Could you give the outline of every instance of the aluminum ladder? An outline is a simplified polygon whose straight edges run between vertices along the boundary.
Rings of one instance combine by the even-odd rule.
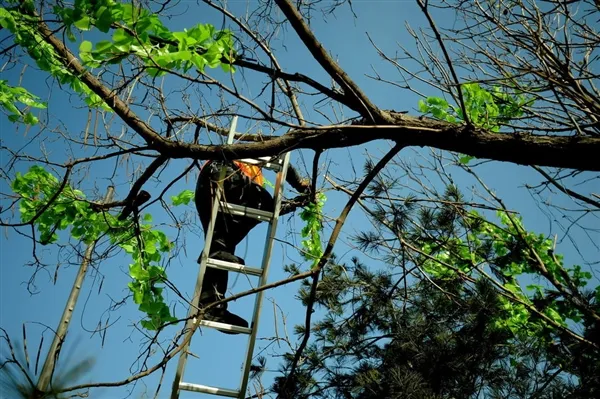
[[[180,391],[189,391],[233,398],[244,399],[247,388],[257,333],[264,291],[257,292],[250,328],[245,328],[237,326],[205,320],[200,320],[200,326],[235,332],[248,335],[248,342],[240,388],[237,390],[190,383],[182,381],[188,355],[188,351],[191,340],[191,328],[197,321],[191,318],[196,311],[195,305],[200,297],[204,275],[207,267],[211,267],[232,272],[242,273],[259,277],[258,287],[265,285],[267,281],[271,255],[283,196],[283,188],[289,163],[290,153],[286,152],[282,157],[263,157],[256,159],[242,159],[238,160],[250,164],[259,165],[264,169],[269,169],[277,172],[277,176],[274,193],[274,211],[270,212],[227,203],[221,200],[223,178],[225,177],[225,168],[223,168],[219,185],[213,204],[211,219],[205,235],[205,244],[195,288],[194,294],[188,314],[185,337],[183,342],[187,343],[180,353],[177,369],[172,388],[171,399],[178,399]],[[210,249],[217,213],[219,211],[269,222],[261,267],[257,268],[209,258]],[[237,115],[232,121],[228,135],[227,144],[233,143],[237,122]]]

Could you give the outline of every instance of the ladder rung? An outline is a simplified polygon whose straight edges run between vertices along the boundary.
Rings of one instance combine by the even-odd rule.
[[[252,330],[251,328],[243,327],[238,326],[234,325],[211,321],[207,320],[201,320],[200,325],[203,326],[213,328],[219,330],[229,331],[237,333],[247,334],[251,334]]]
[[[209,258],[207,261],[207,266],[222,270],[230,271],[245,274],[256,276],[262,276],[262,269],[258,268],[247,267],[247,266],[235,263]]]
[[[261,157],[254,159],[250,158],[244,159],[240,159],[239,161],[249,164],[262,166],[260,167],[270,169],[278,172],[282,167],[284,161],[280,158],[267,156],[265,157]]]
[[[238,398],[239,393],[238,391],[224,388],[213,387],[204,385],[181,382],[178,387],[182,390],[209,394],[227,397]]]
[[[244,216],[256,219],[262,221],[270,221],[273,217],[273,212],[264,211],[235,204],[226,203],[222,201],[221,206],[225,208],[224,212],[228,212],[232,214],[240,216]]]

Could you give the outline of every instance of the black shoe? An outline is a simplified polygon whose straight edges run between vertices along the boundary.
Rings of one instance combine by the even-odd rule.
[[[210,254],[209,257],[210,258],[238,264],[245,265],[245,261],[241,258],[230,253],[225,251],[217,251]],[[197,261],[197,263],[201,263],[202,254],[201,254]]]
[[[248,327],[248,322],[239,316],[229,312],[223,304],[209,309],[204,315],[204,319],[210,321],[233,325],[246,328]],[[234,335],[239,333],[234,331],[217,329],[219,331],[223,333],[228,334]]]

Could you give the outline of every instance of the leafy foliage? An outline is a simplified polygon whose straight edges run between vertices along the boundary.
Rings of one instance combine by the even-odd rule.
[[[402,184],[393,170],[379,175],[369,186],[370,198],[363,202],[376,230],[360,232],[355,238],[358,248],[370,257],[382,259],[386,263],[372,271],[355,257],[350,264],[337,264],[334,258],[325,268],[317,289],[316,303],[324,310],[322,319],[312,324],[312,339],[293,375],[289,378],[294,353],[287,354],[282,369],[284,376],[277,378],[271,389],[283,398],[444,398],[509,397],[514,398],[595,397],[600,391],[600,332],[598,286],[593,293],[585,290],[593,276],[578,265],[565,266],[562,255],[555,253],[553,239],[527,230],[518,215],[505,211],[497,211],[496,218],[466,207],[462,193],[452,184],[432,199],[433,205],[420,205],[414,195],[398,200]],[[305,305],[308,300],[308,291],[305,283],[299,293]],[[566,332],[583,330],[578,339]],[[304,334],[304,326],[298,326],[295,333]]]
[[[183,190],[180,194],[171,197],[172,204],[175,206],[182,205],[186,205],[190,203],[193,198],[194,200],[194,192],[191,190]]]
[[[459,189],[450,185],[441,198],[409,198],[384,202],[400,178],[396,175],[373,184],[363,203],[369,203],[375,231],[362,231],[355,241],[364,252],[384,261],[370,269],[356,258],[348,265],[326,264],[317,288],[317,301],[328,314],[314,326],[315,340],[301,359],[291,397],[393,398],[526,397],[599,397],[600,290],[584,290],[591,276],[578,265],[567,266],[548,238],[526,230],[518,216],[502,211],[496,217],[465,208]],[[121,119],[132,128],[133,141],[107,132],[108,144],[94,146],[99,158],[125,152],[135,167],[143,165],[149,152],[169,158],[174,155],[145,137],[145,147],[136,146],[135,118],[181,126],[182,137],[190,126],[251,109],[247,119],[265,121],[270,127],[289,126],[289,103],[297,109],[295,94],[314,97],[322,95],[361,114],[363,118],[378,111],[344,73],[330,74],[335,83],[323,86],[300,72],[291,74],[280,68],[272,50],[282,21],[272,17],[270,4],[236,19],[223,10],[248,40],[234,44],[233,34],[202,23],[179,32],[169,30],[157,16],[174,4],[166,1],[155,15],[155,3],[102,0],[77,0],[51,8],[45,1],[39,7],[45,21],[39,21],[33,0],[5,0],[16,9],[0,8],[0,26],[14,35],[15,44],[27,51],[41,70],[81,96],[89,106],[109,110],[108,105],[78,79],[82,77],[67,53],[57,56],[63,43],[45,37],[46,26],[75,43],[81,61],[106,89],[118,95],[130,90],[129,116]],[[503,88],[475,83],[463,84],[459,90],[465,102],[459,107],[435,96],[419,102],[420,111],[452,123],[468,120],[475,127],[498,133],[511,121],[526,115],[529,125],[555,138],[573,132],[590,136],[598,131],[594,105],[592,64],[588,59],[596,44],[594,29],[586,29],[594,14],[571,13],[567,4],[563,14],[547,14],[533,3],[527,13],[539,13],[530,27],[523,16],[523,6],[454,2],[470,12],[463,21],[476,21],[485,33],[477,37],[468,22],[459,36],[443,34],[438,43],[455,40],[458,57],[455,66],[474,74],[481,70],[486,81],[497,81]],[[93,243],[104,236],[132,256],[130,289],[136,302],[149,318],[141,323],[152,331],[173,320],[165,304],[160,286],[167,278],[161,262],[173,245],[162,232],[152,229],[150,214],[139,220],[121,222],[85,198],[81,192],[42,169],[32,169],[14,180],[23,222],[34,224],[43,244],[59,242],[61,230],[84,243]],[[234,82],[231,91],[223,81],[195,79],[190,72],[220,67],[226,72],[234,71],[232,64],[237,58],[236,46],[256,57],[238,63],[261,74],[273,87],[270,101],[265,101],[267,84],[251,101]],[[202,96],[199,113],[191,106],[181,113],[167,108],[181,99],[188,105],[187,92],[177,90],[173,104],[152,78],[170,74],[196,84],[219,87],[210,98]],[[302,245],[305,258],[315,264],[322,255],[322,197],[303,211]],[[0,104],[15,122],[38,123],[31,113],[17,106],[41,107],[36,96],[5,84],[0,91]],[[441,68],[426,33],[416,46],[434,65],[425,71],[433,75]],[[443,71],[430,81],[449,94],[457,89]],[[174,206],[191,203],[193,192],[186,190],[171,198]],[[560,36],[567,44],[552,40],[555,26],[565,24]],[[186,138],[169,136],[175,150]],[[476,43],[483,51],[465,47],[461,41]],[[103,40],[88,41],[91,30]],[[530,110],[533,95],[538,102],[537,111]],[[466,165],[473,157],[463,156],[459,161]],[[417,207],[418,200],[437,204]],[[29,153],[17,160],[31,162]],[[428,2],[418,2],[427,14]],[[543,98],[552,89],[556,98]],[[301,33],[289,14],[293,27]],[[120,180],[122,171],[112,177]]]
[[[522,93],[516,92],[507,92],[507,88],[495,86],[488,91],[477,83],[465,83],[461,87],[467,114],[470,120],[474,125],[498,133],[502,124],[523,115],[525,107],[532,104],[532,100]],[[419,110],[424,113],[433,115],[435,118],[454,123],[465,120],[462,109],[449,103],[441,97],[430,97],[419,101]]]
[[[466,111],[470,122],[474,125],[496,133],[500,131],[501,126],[509,121],[522,116],[526,107],[532,105],[533,100],[518,91],[509,92],[507,88],[495,86],[488,91],[477,83],[466,83],[461,86]],[[418,106],[420,112],[432,115],[438,119],[453,123],[461,122],[465,120],[461,107],[450,105],[445,99],[438,97],[428,97],[424,100],[419,100]],[[474,158],[471,156],[462,156],[459,161],[465,165]]]
[[[12,189],[19,197],[19,209],[22,221],[35,224],[40,235],[40,242],[44,244],[55,243],[59,238],[57,231],[69,229],[72,237],[87,244],[93,243],[107,235],[111,243],[119,246],[132,257],[133,263],[129,265],[129,273],[132,280],[128,286],[139,309],[147,315],[147,319],[140,321],[143,327],[150,330],[155,330],[167,323],[175,320],[164,300],[162,293],[163,289],[159,285],[167,280],[165,270],[160,264],[161,258],[171,250],[172,244],[163,232],[153,229],[150,224],[138,224],[138,221],[120,221],[108,212],[99,211],[92,203],[86,200],[84,194],[66,184],[62,187],[58,179],[40,166],[32,166],[26,174],[18,173],[12,183]],[[152,220],[149,214],[142,217],[147,223]]]
[[[283,398],[346,398],[365,399],[388,398],[454,398],[499,397],[528,398],[535,394],[545,397],[565,397],[574,387],[552,375],[557,366],[547,362],[549,358],[542,347],[536,344],[535,339],[519,339],[506,329],[496,327],[493,321],[504,314],[500,297],[491,284],[482,280],[470,288],[462,279],[436,281],[437,287],[425,281],[402,289],[392,278],[393,270],[372,272],[356,258],[349,265],[332,265],[319,290],[318,302],[327,312],[327,316],[313,326],[314,338],[294,379],[295,387]],[[273,390],[280,395],[285,377],[276,380]],[[288,369],[291,356],[283,368],[284,373]],[[543,392],[537,389],[547,383]]]
[[[58,80],[60,84],[69,85],[73,91],[84,96],[85,103],[91,107],[99,107],[110,112],[110,108],[100,99],[100,97],[80,81],[64,64],[51,45],[47,43],[34,27],[37,22],[35,18],[19,11],[0,8],[0,26],[10,31],[14,36],[14,41],[25,49],[40,69],[47,72]]]
[[[232,32],[225,30],[216,30],[211,24],[199,24],[188,30],[173,32],[164,26],[157,15],[132,3],[123,3],[112,0],[95,1],[85,0],[76,0],[73,8],[54,9],[66,24],[68,37],[73,41],[72,26],[87,32],[94,27],[106,34],[111,28],[115,28],[111,40],[99,41],[95,46],[89,41],[83,41],[79,48],[81,58],[86,66],[99,67],[105,64],[117,64],[130,55],[135,55],[146,65],[148,73],[152,76],[163,76],[167,71],[176,69],[185,72],[194,67],[201,71],[206,67],[214,68],[220,66],[227,72],[233,71],[232,63],[235,55]],[[221,63],[225,59],[229,63]]]
[[[569,301],[556,299],[555,291],[535,284],[529,285],[523,290],[518,281],[530,275],[541,274],[562,285],[572,286],[574,292],[586,286],[591,277],[591,273],[581,271],[581,267],[576,265],[571,268],[563,266],[562,256],[553,254],[554,245],[552,240],[525,230],[520,219],[505,212],[497,212],[502,224],[500,225],[484,220],[476,211],[470,211],[463,222],[467,230],[463,239],[456,237],[448,237],[444,246],[440,246],[438,240],[421,245],[422,269],[436,279],[454,279],[475,274],[483,270],[486,265],[500,278],[504,289],[520,302],[504,297],[499,298],[508,317],[496,320],[497,327],[505,327],[515,334],[523,334],[529,337],[541,337],[542,332],[552,329],[545,320],[534,317],[528,309],[536,303],[544,303],[543,312],[554,324],[554,329],[558,326],[566,327],[569,321],[577,323],[581,321],[585,307],[578,307]]]
[[[6,80],[0,80],[0,106],[9,112],[8,119],[12,122],[21,122],[30,125],[36,125],[39,121],[37,117],[30,112],[22,112],[15,104],[19,102],[29,107],[36,108],[47,108],[47,104],[37,100],[40,98],[32,94],[22,87],[11,87]]]
[[[316,197],[316,201],[309,204],[304,208],[300,214],[301,219],[306,223],[301,232],[303,252],[303,255],[305,259],[313,263],[313,268],[317,264],[323,253],[320,233],[323,229],[323,207],[327,197],[322,193],[318,193]]]
[[[553,252],[553,242],[545,237],[526,230],[520,218],[505,212],[498,213],[500,223],[487,220],[479,213],[460,206],[462,196],[455,186],[448,186],[436,208],[415,206],[414,198],[407,198],[405,202],[372,200],[374,207],[369,212],[375,226],[383,226],[390,234],[364,232],[356,237],[357,244],[368,254],[386,255],[387,265],[371,271],[357,257],[349,264],[340,265],[333,261],[325,267],[315,300],[326,315],[312,326],[313,338],[292,378],[293,386],[285,385],[286,377],[277,378],[272,390],[285,398],[443,398],[510,397],[515,398],[594,397],[600,387],[600,351],[565,334],[563,327],[582,326],[586,340],[600,345],[600,324],[595,316],[600,306],[594,295],[580,294],[591,276],[578,266],[566,267],[561,256]],[[552,284],[527,284],[538,277],[559,282],[562,291]],[[288,354],[282,370],[284,375],[290,370],[293,354]],[[394,186],[382,178],[379,183],[391,190]],[[416,271],[426,274],[426,278],[416,278]],[[295,332],[305,333],[300,325]],[[393,197],[388,190],[384,198]]]
[[[186,72],[193,67],[200,71],[221,66],[225,72],[236,72],[231,64],[235,58],[233,35],[230,30],[217,30],[211,24],[198,24],[192,28],[179,32],[172,32],[163,25],[157,15],[132,3],[109,0],[75,0],[72,8],[64,6],[54,6],[54,12],[64,23],[67,38],[72,42],[77,41],[72,30],[89,31],[95,28],[106,34],[113,28],[112,40],[102,40],[94,45],[89,41],[82,41],[79,46],[80,57],[84,65],[93,68],[119,63],[125,58],[132,55],[138,57],[146,67],[146,72],[151,76],[162,76],[170,70],[180,70]],[[65,61],[59,57],[52,46],[46,42],[35,28],[36,18],[33,14],[33,4],[25,2],[16,9],[0,8],[0,26],[9,30],[14,36],[15,43],[25,48],[39,68],[57,79],[59,83],[68,85],[77,93],[83,95],[86,104],[91,107],[99,107],[106,111],[111,111],[110,107],[101,100],[99,96],[86,86],[64,65]],[[34,124],[38,121],[29,113],[22,116],[14,105],[15,99],[30,106],[41,107],[41,103],[33,101],[36,97],[19,88],[10,88],[0,81],[0,105],[12,113],[11,120]]]

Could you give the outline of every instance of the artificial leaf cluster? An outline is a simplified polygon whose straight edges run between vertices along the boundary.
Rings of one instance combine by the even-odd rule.
[[[327,198],[324,193],[317,193],[316,198],[316,202],[309,203],[300,213],[300,217],[305,223],[305,224],[301,231],[303,252],[302,253],[304,258],[312,263],[313,268],[318,263],[323,253],[321,238],[321,233],[323,229],[323,207]]]

